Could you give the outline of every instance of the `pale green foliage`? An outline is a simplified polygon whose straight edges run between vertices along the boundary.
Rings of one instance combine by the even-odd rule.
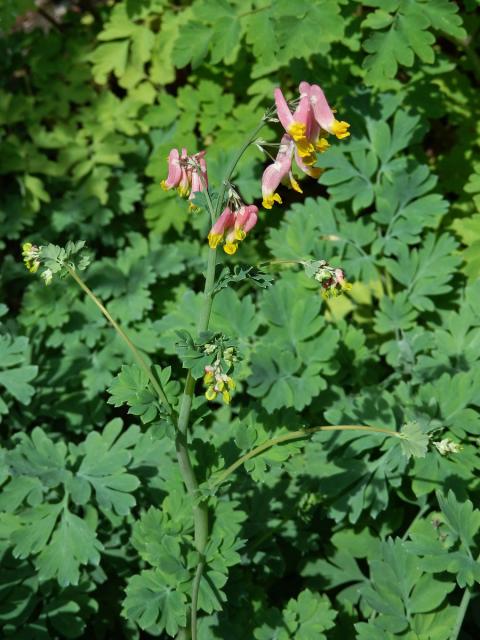
[[[418,423],[414,422],[409,422],[402,427],[401,432],[401,446],[407,458],[414,457],[425,457],[427,450],[429,440],[428,435],[424,433]]]
[[[460,40],[466,37],[466,32],[458,15],[458,7],[450,0],[422,0],[415,2],[408,0],[369,0],[366,4],[378,8],[363,21],[362,28],[375,30],[364,42],[364,47],[369,55],[365,58],[366,82],[384,87],[396,75],[399,64],[411,68],[417,56],[423,63],[432,64],[435,60],[434,44],[436,40],[430,30],[439,31]]]

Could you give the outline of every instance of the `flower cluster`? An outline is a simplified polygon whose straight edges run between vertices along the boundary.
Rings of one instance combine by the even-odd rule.
[[[226,253],[232,255],[237,251],[238,243],[244,240],[247,234],[255,225],[258,219],[258,208],[254,205],[246,205],[241,199],[238,193],[230,186],[227,205],[220,216],[213,225],[209,233],[208,238],[210,248],[214,249],[223,241],[223,248]]]
[[[454,442],[447,438],[440,441],[434,441],[433,444],[441,455],[456,454],[461,450],[461,446],[457,443]]]
[[[204,384],[207,388],[204,396],[210,401],[214,400],[220,393],[225,404],[230,404],[231,396],[230,392],[235,388],[235,383],[232,377],[227,374],[230,369],[237,360],[234,347],[229,347],[224,350],[219,352],[213,364],[205,366]],[[217,350],[217,346],[213,344],[206,344],[203,349],[207,354]],[[226,371],[222,364],[222,357],[227,366]]]
[[[180,156],[178,149],[173,148],[170,152],[168,158],[168,174],[167,179],[161,182],[162,188],[166,191],[175,188],[181,197],[188,197],[192,201],[197,193],[208,189],[208,182],[207,169],[204,150],[192,155],[188,155],[186,148],[183,148]],[[190,201],[190,210],[196,210],[197,207]]]
[[[321,169],[313,167],[317,158],[317,153],[322,153],[327,150],[330,145],[326,138],[329,133],[340,139],[350,136],[348,129],[350,125],[346,122],[336,120],[333,111],[330,107],[322,90],[318,85],[311,85],[306,82],[301,82],[299,86],[300,96],[293,114],[279,87],[274,92],[278,118],[287,133],[282,137],[277,155],[273,163],[265,169],[262,179],[262,185],[263,207],[270,210],[275,202],[282,203],[281,197],[276,191],[281,182],[286,181],[291,188],[301,192],[300,188],[292,173],[292,160],[294,155],[297,166],[308,176],[316,178],[320,175]]]
[[[39,259],[40,255],[40,251],[41,247],[36,246],[29,242],[22,244],[22,252],[23,260],[27,269],[32,273],[36,273],[41,264]]]
[[[35,274],[41,265],[40,254],[43,246],[32,245],[34,244],[27,242],[22,245],[22,254],[24,262],[27,268],[31,273]],[[53,274],[52,269],[47,268],[40,274],[46,285],[48,285],[52,282]]]
[[[276,115],[286,132],[280,140],[276,157],[270,156],[273,161],[265,170],[262,177],[262,203],[264,208],[271,209],[275,202],[282,203],[282,199],[276,191],[282,182],[302,194],[302,190],[292,172],[293,156],[301,171],[313,178],[318,178],[322,170],[314,166],[318,153],[322,153],[330,147],[327,137],[330,133],[340,139],[344,139],[350,135],[348,130],[350,125],[346,122],[337,120],[321,88],[303,81],[299,86],[300,97],[289,105],[279,87],[274,90]],[[258,208],[254,205],[246,205],[231,186],[225,207],[219,217],[214,222],[208,235],[209,247],[215,250],[222,241],[224,251],[231,255],[237,251],[238,243],[245,239],[246,235],[256,224],[258,217]],[[176,188],[179,194],[190,199],[190,209],[195,210],[196,206],[192,202],[197,192],[208,190],[207,170],[204,150],[190,156],[184,147],[181,153],[175,148],[170,151],[168,158],[168,177],[160,183],[164,191]],[[338,289],[337,284],[342,284],[343,281],[340,276],[325,289],[333,292]],[[263,151],[268,144],[259,139],[256,143]],[[269,113],[264,116],[264,121],[272,120]]]
[[[324,259],[318,262],[318,267],[313,277],[322,285],[322,296],[326,299],[339,296],[343,292],[351,290],[352,285],[346,281],[344,271],[340,268],[332,268]]]

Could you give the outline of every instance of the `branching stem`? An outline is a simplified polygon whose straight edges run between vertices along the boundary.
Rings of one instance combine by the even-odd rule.
[[[399,438],[402,437],[401,433],[387,429],[360,425],[340,425],[334,426],[327,425],[323,426],[317,426],[288,433],[269,440],[256,447],[242,456],[212,479],[211,484],[212,488],[222,483],[234,472],[247,461],[276,445],[293,440],[305,438],[319,431],[366,431],[372,433],[380,433]]]
[[[117,333],[125,343],[131,352],[134,359],[140,368],[144,371],[148,378],[159,399],[162,403],[170,416],[173,416],[173,410],[161,385],[156,378],[147,362],[126,333],[110,314],[103,304],[73,268],[66,264],[64,264],[65,269],[73,279],[94,303],[98,308]]]

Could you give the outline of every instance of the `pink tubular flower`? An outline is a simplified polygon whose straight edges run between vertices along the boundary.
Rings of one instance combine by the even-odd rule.
[[[196,193],[201,192],[208,189],[208,180],[206,163],[205,158],[205,151],[201,151],[190,158],[194,164],[192,168],[191,181],[191,191],[189,199],[194,200]],[[190,210],[195,210],[198,208],[192,203],[190,203]]]
[[[197,192],[204,191],[208,186],[207,168],[205,158],[205,151],[201,151],[196,154],[189,156],[186,149],[184,147],[180,156],[177,149],[172,149],[169,154],[168,159],[168,178],[160,183],[162,187],[165,191],[176,188],[180,196],[185,197],[190,196],[190,200],[193,200]],[[192,204],[190,204],[191,209],[197,208]]]
[[[227,206],[212,227],[209,233],[208,238],[210,248],[215,249],[222,240],[227,230],[234,226],[235,222],[235,218],[234,214],[228,206]]]
[[[209,231],[208,239],[210,248],[214,249],[218,246],[220,242],[224,241],[223,248],[226,253],[232,255],[237,251],[238,243],[244,240],[247,234],[255,225],[258,219],[258,208],[254,205],[246,205],[241,202],[239,207],[233,211],[228,205]]]
[[[238,242],[244,240],[247,234],[255,225],[258,219],[258,208],[254,205],[243,205],[234,214],[235,218],[234,227],[227,235],[225,239],[225,243],[223,248],[226,253],[231,255],[235,253],[238,247]]]
[[[192,172],[191,168],[188,164],[188,157],[186,148],[182,148],[182,152],[180,160],[181,170],[181,177],[177,189],[178,192],[181,197],[187,197],[190,192],[191,180]]]
[[[294,145],[292,138],[288,135],[283,135],[278,152],[274,163],[268,166],[265,170],[262,177],[262,198],[263,196],[262,206],[267,209],[271,209],[275,202],[282,203],[282,199],[276,191],[280,183],[284,180],[287,175],[291,174],[292,157]]]
[[[308,176],[316,179],[322,174],[323,170],[317,167],[313,167],[304,163],[304,159],[299,156],[298,150],[295,150],[295,159],[296,163],[301,170]],[[298,190],[300,189],[295,189]]]
[[[312,107],[316,122],[324,130],[340,139],[344,139],[350,135],[347,129],[351,126],[346,122],[336,120],[334,114],[327,101],[323,90],[317,85],[310,85],[309,95],[310,103]]]
[[[294,104],[296,108],[293,114],[280,88],[275,88],[274,93],[278,119],[287,133],[282,138],[275,161],[266,168],[262,177],[262,185],[263,207],[270,210],[275,202],[282,203],[281,196],[275,191],[281,182],[302,193],[302,191],[291,170],[293,154],[298,166],[304,173],[313,178],[318,178],[323,170],[313,166],[317,158],[317,152],[322,153],[328,149],[330,145],[326,138],[330,132],[340,139],[350,136],[348,129],[350,125],[343,121],[336,120],[321,88],[317,85],[311,85],[303,80],[299,86],[300,97]]]
[[[180,181],[182,173],[182,170],[180,165],[179,154],[178,150],[174,148],[170,152],[168,158],[168,174],[167,179],[162,181],[161,185],[164,190],[168,190],[177,187]]]
[[[312,164],[315,160],[315,148],[313,143],[307,136],[307,130],[312,128],[312,122],[310,100],[309,95],[302,94],[297,108],[293,114],[292,114],[280,88],[275,88],[274,93],[278,118],[288,134],[294,140],[299,153],[305,160],[306,164]]]

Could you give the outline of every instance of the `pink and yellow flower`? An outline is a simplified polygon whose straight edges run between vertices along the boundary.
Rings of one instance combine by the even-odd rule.
[[[308,138],[307,133],[312,127],[311,108],[309,96],[306,93],[301,96],[298,106],[293,114],[292,114],[280,88],[275,88],[274,93],[278,118],[287,133],[294,141],[300,155],[307,164],[313,164],[315,160],[315,147],[311,139]]]
[[[192,155],[188,155],[186,148],[182,148],[181,156],[178,150],[174,148],[170,152],[168,158],[168,174],[167,179],[161,182],[161,186],[165,191],[176,188],[181,197],[187,197],[191,200],[195,199],[195,194],[208,189],[208,181],[207,168],[205,158],[205,150]],[[194,209],[197,207],[191,203],[189,208]]]
[[[223,240],[223,249],[227,254],[232,255],[237,251],[239,242],[243,241],[248,233],[255,225],[258,219],[258,208],[254,205],[248,205],[243,204],[233,210],[228,205],[224,210],[212,227],[208,236],[209,244],[210,248],[215,249]]]
[[[334,135],[339,139],[343,139],[349,136],[350,134],[348,130],[350,126],[346,121],[338,121],[335,117],[334,112],[330,107],[323,91],[318,85],[311,85],[309,91],[309,98],[315,119],[319,126],[324,130]]]
[[[282,200],[280,196],[276,191],[281,182],[288,176],[293,176],[291,172],[292,158],[294,147],[294,142],[290,135],[284,135],[281,140],[278,152],[274,162],[265,168],[262,178],[262,206],[267,209],[271,209],[275,202],[281,204]],[[298,183],[295,180],[292,184],[297,186],[299,191]]]
[[[302,81],[299,86],[300,96],[293,113],[280,88],[276,88],[274,93],[278,119],[287,133],[282,138],[276,158],[265,170],[262,177],[262,185],[263,207],[270,210],[275,203],[283,203],[277,189],[280,183],[284,183],[301,193],[302,191],[292,172],[292,158],[295,157],[296,164],[304,173],[311,177],[316,178],[320,176],[322,169],[314,167],[317,157],[317,153],[323,153],[331,146],[325,136],[330,133],[341,139],[350,136],[348,129],[350,125],[343,121],[336,120],[322,90],[319,86]]]

